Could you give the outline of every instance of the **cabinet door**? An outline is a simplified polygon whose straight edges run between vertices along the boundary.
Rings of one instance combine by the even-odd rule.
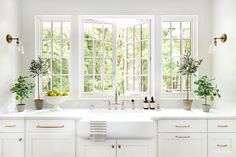
[[[78,149],[77,153],[78,157],[116,157],[116,140],[107,140],[103,142],[93,142],[87,139],[80,139],[82,138],[78,139]]]
[[[209,133],[208,136],[208,157],[236,157],[236,133]]]
[[[159,157],[206,157],[207,155],[207,135],[204,133],[200,134],[190,133],[184,133],[172,134],[173,133],[164,134],[164,133],[159,135],[159,140],[158,144],[159,152]]]
[[[154,150],[156,150],[154,146],[154,141],[152,140],[146,139],[148,140],[136,140],[133,139],[129,140],[117,140],[117,157],[154,157]]]
[[[0,134],[1,143],[0,154],[1,157],[24,157],[24,134],[22,133],[2,133],[4,134]]]
[[[26,157],[75,157],[75,135],[72,133],[28,133],[27,137],[26,152]]]

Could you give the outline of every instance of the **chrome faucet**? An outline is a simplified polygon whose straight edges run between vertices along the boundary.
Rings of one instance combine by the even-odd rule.
[[[116,87],[115,92],[115,104],[118,105],[118,91]]]

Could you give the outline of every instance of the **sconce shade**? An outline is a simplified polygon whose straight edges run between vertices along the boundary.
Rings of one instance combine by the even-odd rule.
[[[19,38],[14,38],[9,34],[6,35],[6,40],[9,44],[12,43],[13,40],[16,40],[16,44],[19,44]]]

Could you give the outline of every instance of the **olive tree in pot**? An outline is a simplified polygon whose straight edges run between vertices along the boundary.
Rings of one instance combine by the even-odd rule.
[[[34,84],[27,81],[27,78],[29,77],[23,76],[19,76],[16,83],[13,86],[10,90],[12,93],[16,93],[16,100],[20,100],[20,104],[17,104],[17,111],[19,112],[23,112],[25,107],[25,104],[23,104],[23,100],[26,98],[29,98],[29,95],[33,92]]]
[[[48,65],[46,61],[40,57],[37,58],[39,59],[35,59],[31,60],[31,61],[30,65],[29,70],[31,74],[30,76],[34,78],[37,77],[37,99],[34,100],[35,104],[37,110],[39,110],[43,108],[43,99],[40,98],[40,88],[39,90],[40,77],[45,76],[47,73],[48,75]]]
[[[217,85],[213,85],[212,81],[215,79],[210,79],[206,76],[204,76],[202,77],[198,80],[194,82],[197,87],[197,88],[194,92],[199,96],[204,99],[204,104],[202,104],[202,108],[203,112],[209,112],[211,107],[210,104],[207,104],[207,99],[210,95],[210,100],[213,101],[215,96],[219,96],[217,97],[221,98],[221,95],[219,93],[219,88],[218,90]]]
[[[192,100],[191,100],[189,95],[190,91],[191,81],[192,76],[196,76],[195,72],[196,73],[203,60],[202,59],[198,60],[197,60],[190,56],[192,55],[190,53],[186,53],[182,59],[181,57],[181,62],[179,63],[178,64],[179,69],[178,70],[182,75],[186,77],[186,87],[187,99],[184,99],[183,101],[184,105],[184,109],[187,110],[191,110],[192,104]]]

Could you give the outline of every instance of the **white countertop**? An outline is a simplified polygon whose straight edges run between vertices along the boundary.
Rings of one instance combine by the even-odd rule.
[[[123,110],[117,110],[97,109],[93,110],[83,109],[64,109],[60,111],[56,112],[52,112],[49,110],[44,109],[46,110],[27,110],[23,112],[19,113],[18,112],[12,113],[0,113],[0,119],[56,119],[80,119],[84,118],[85,119],[87,118],[95,120],[96,119],[101,119],[105,120],[106,118],[110,120],[111,119],[128,120],[132,118],[138,119],[140,120],[150,118],[154,120],[158,120],[160,119],[164,120],[173,119],[197,119],[236,119],[236,113],[224,112],[213,110],[212,109],[210,113],[205,113],[200,110],[195,110],[188,111],[181,109],[161,109],[160,111],[154,110],[142,110],[138,109],[134,110],[129,109]]]

